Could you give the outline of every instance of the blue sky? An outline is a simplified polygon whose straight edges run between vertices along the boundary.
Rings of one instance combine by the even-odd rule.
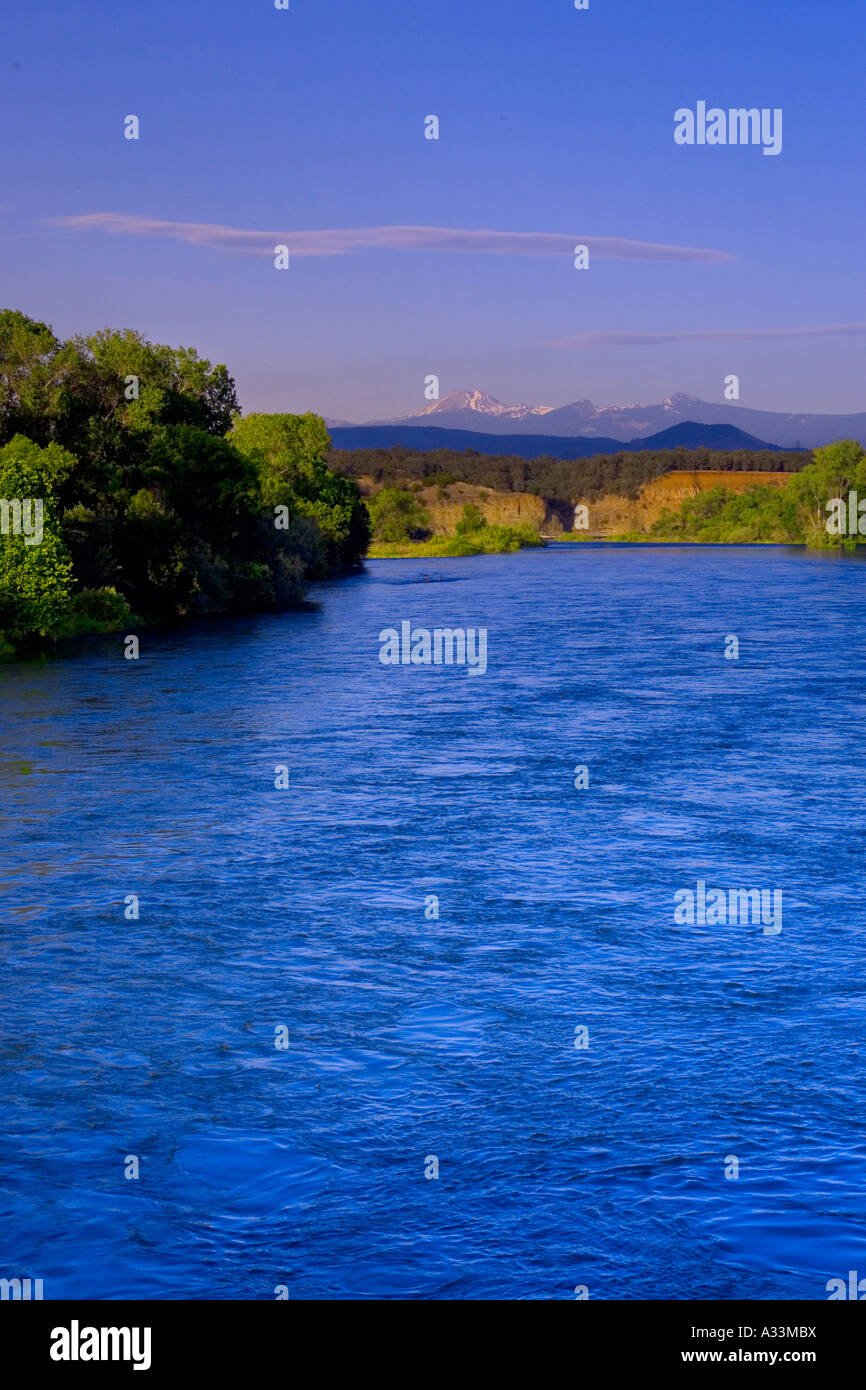
[[[601,404],[647,403],[678,389],[719,401],[727,373],[740,376],[740,404],[776,410],[853,411],[866,407],[863,42],[862,0],[728,0],[711,6],[647,0],[592,0],[585,12],[562,0],[296,0],[285,13],[268,0],[92,0],[82,5],[7,0],[0,23],[5,178],[0,217],[0,302],[50,322],[61,336],[108,326],[138,328],[154,340],[193,345],[234,372],[244,409],[304,410],[355,420],[403,414],[424,406],[424,377],[438,374],[442,391],[477,386],[505,400],[559,405],[586,396]],[[423,250],[392,249],[401,237],[382,232],[377,249],[293,255],[290,271],[274,270],[272,246],[301,232],[406,227],[546,234],[591,244],[590,270],[577,272],[568,253],[540,254],[531,238],[507,253],[451,251],[431,233]],[[783,108],[783,150],[776,158],[755,147],[680,147],[673,142],[674,111],[702,100],[720,106]],[[662,260],[608,258],[592,253],[594,237],[674,247]],[[140,117],[141,139],[123,139],[124,116]],[[426,115],[439,116],[440,140],[424,139]],[[726,254],[689,260],[677,248]],[[705,334],[661,342],[645,335]],[[839,324],[856,326],[844,334],[817,331]]]

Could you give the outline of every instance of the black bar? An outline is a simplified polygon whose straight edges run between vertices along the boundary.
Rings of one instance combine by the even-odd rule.
[[[0,1304],[0,1331],[6,1368],[15,1363],[21,1375],[50,1372],[52,1379],[94,1374],[135,1375],[134,1358],[142,1364],[139,1373],[157,1381],[185,1373],[201,1377],[259,1376],[269,1370],[315,1382],[334,1362],[354,1361],[357,1375],[403,1365],[402,1380],[427,1379],[439,1355],[446,1374],[465,1361],[447,1335],[451,1331],[489,1363],[523,1350],[537,1362],[533,1382],[542,1385],[552,1377],[553,1358],[565,1353],[573,1370],[592,1363],[612,1376],[635,1371],[648,1380],[677,1370],[700,1375],[711,1365],[728,1371],[808,1369],[826,1384],[830,1376],[855,1373],[860,1364],[866,1324],[860,1310],[834,1302],[789,1301],[644,1302],[584,1301],[558,1312],[537,1310],[525,1325],[511,1304],[487,1302],[475,1311],[452,1312],[444,1328],[439,1313],[427,1313],[419,1326],[404,1304],[374,1311],[370,1302],[358,1300],[355,1306],[293,1299],[265,1302],[140,1301],[10,1302]],[[117,1352],[127,1360],[110,1359],[116,1341],[107,1334],[104,1360],[53,1360],[51,1352],[104,1350],[87,1329],[128,1329],[130,1335],[116,1338]],[[440,1331],[446,1340],[427,1340]]]

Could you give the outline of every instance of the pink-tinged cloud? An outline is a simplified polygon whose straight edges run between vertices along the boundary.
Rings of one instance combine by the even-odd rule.
[[[636,261],[721,263],[735,260],[731,254],[719,250],[674,246],[626,239],[572,234],[470,230],[433,227],[397,226],[345,229],[256,231],[213,224],[167,221],[136,215],[104,212],[48,219],[54,225],[81,230],[100,230],[115,235],[165,237],[218,250],[273,256],[277,245],[286,245],[295,256],[342,255],[364,250],[388,250],[536,256],[573,256],[576,245],[587,245],[591,258]]]
[[[540,346],[582,349],[613,346],[647,346],[686,341],[745,340],[761,341],[768,340],[785,340],[831,336],[856,336],[866,334],[866,323],[855,322],[844,324],[830,324],[772,329],[718,329],[646,332],[640,331],[587,331],[565,338],[544,341]]]

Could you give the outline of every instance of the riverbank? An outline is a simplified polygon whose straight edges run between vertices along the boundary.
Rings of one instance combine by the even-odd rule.
[[[857,441],[840,441],[816,451],[811,462],[795,473],[780,472],[705,470],[671,472],[651,480],[633,497],[614,495],[553,506],[549,498],[543,527],[517,528],[518,543],[486,545],[486,533],[508,535],[509,527],[487,527],[484,509],[490,499],[464,506],[456,537],[431,536],[426,552],[409,548],[419,543],[405,539],[390,542],[391,548],[377,552],[384,557],[418,554],[440,555],[517,549],[530,529],[540,542],[582,540],[605,541],[616,543],[805,544],[809,547],[854,550],[866,535],[866,455]],[[573,514],[574,530],[559,525],[563,510]],[[390,495],[412,505],[410,494],[393,491]],[[375,530],[376,497],[370,505]],[[420,513],[416,507],[411,515],[416,521]]]
[[[485,526],[483,529],[466,534],[447,536],[436,536],[421,541],[375,542],[371,544],[367,553],[367,559],[416,558],[449,558],[486,554],[501,554],[515,552],[524,548],[543,548],[548,542],[530,527]]]

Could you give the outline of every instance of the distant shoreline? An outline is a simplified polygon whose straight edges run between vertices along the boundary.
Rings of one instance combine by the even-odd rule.
[[[588,546],[645,546],[668,547],[674,546],[704,548],[741,546],[807,549],[805,542],[774,540],[736,541],[706,541],[676,537],[666,538],[648,535],[630,535],[595,537],[575,535],[567,533],[561,537],[545,538],[539,546],[521,548],[536,549],[554,548],[575,543]],[[477,558],[482,555],[516,554],[520,551],[473,551],[457,556],[444,548],[447,538],[443,538],[443,545],[437,546],[431,542],[378,544],[371,546],[364,560],[433,559]]]

